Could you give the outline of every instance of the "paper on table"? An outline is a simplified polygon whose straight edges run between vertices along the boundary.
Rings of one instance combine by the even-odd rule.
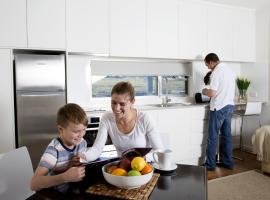
[[[80,163],[84,165],[96,163],[102,162],[108,160],[115,159],[119,158],[116,151],[111,151],[109,152],[103,152],[99,158],[93,161],[89,162],[86,161],[86,160],[82,158],[80,158]]]

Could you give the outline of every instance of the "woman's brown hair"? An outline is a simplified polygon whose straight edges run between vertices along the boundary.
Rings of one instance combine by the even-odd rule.
[[[133,101],[135,97],[135,91],[133,86],[130,82],[126,82],[122,81],[123,82],[119,82],[113,86],[111,93],[111,97],[114,94],[120,94],[118,95],[128,94],[130,98],[131,101]]]

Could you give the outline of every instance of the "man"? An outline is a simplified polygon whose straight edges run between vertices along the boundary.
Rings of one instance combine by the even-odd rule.
[[[204,61],[206,66],[212,71],[209,89],[205,88],[202,91],[203,94],[211,98],[210,105],[209,129],[209,133],[207,142],[206,157],[206,161],[205,165],[209,171],[214,171],[216,166],[216,152],[219,130],[221,135],[220,140],[220,151],[221,161],[224,168],[233,169],[232,147],[231,124],[231,120],[234,109],[235,82],[235,75],[227,66],[220,62],[218,57],[215,53],[210,53],[205,57]]]

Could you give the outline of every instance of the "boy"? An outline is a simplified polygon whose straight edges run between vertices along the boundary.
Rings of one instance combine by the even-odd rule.
[[[54,187],[59,191],[64,193],[68,191],[69,186],[68,182],[77,182],[83,179],[85,175],[85,166],[73,166],[72,161],[74,156],[80,154],[86,150],[87,144],[83,137],[85,133],[88,122],[86,114],[82,108],[76,104],[70,103],[60,108],[57,114],[57,125],[59,133],[59,137],[53,139],[47,147],[43,155],[32,179],[31,184],[31,189],[35,191],[45,188]]]

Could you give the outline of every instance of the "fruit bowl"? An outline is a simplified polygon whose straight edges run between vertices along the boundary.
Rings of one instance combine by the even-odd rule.
[[[107,164],[102,167],[102,172],[104,177],[107,182],[117,187],[126,189],[130,189],[137,188],[148,183],[151,179],[153,175],[153,170],[150,172],[146,174],[138,176],[121,176],[113,175],[107,172],[106,171],[107,167],[111,165],[116,165],[120,162],[119,161],[115,161]]]

